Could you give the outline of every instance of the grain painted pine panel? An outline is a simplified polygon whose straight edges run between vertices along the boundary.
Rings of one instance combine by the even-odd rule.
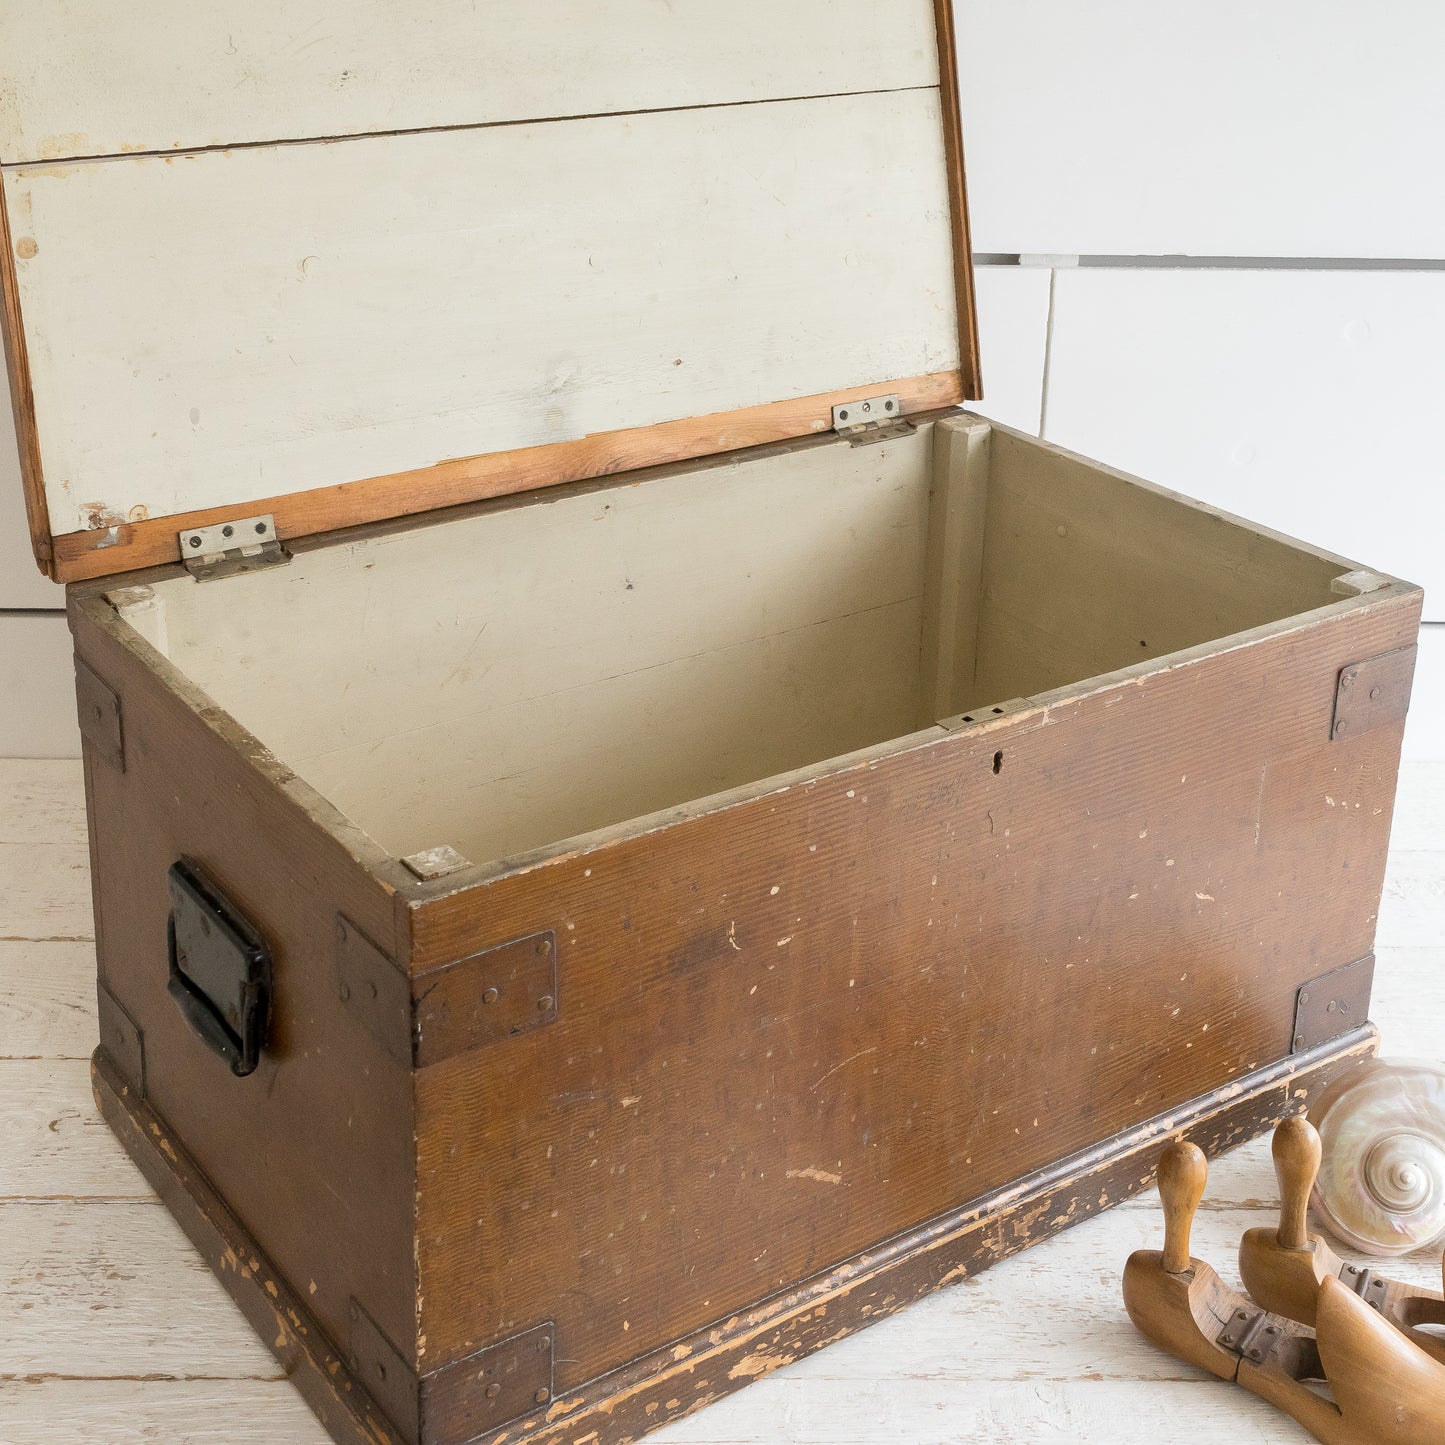
[[[1445,489],[1439,485],[1437,420],[1445,387],[1445,272],[1255,271],[1080,268],[1056,273],[1046,438],[1371,566],[1424,585],[1426,618],[1445,619]]]
[[[1445,8],[1422,0],[1371,9],[1345,0],[1279,0],[1265,7],[1245,0],[1194,0],[1163,6],[1147,0],[1108,0],[1083,6],[1071,0],[957,0],[962,95],[976,246],[983,251],[1093,254],[1440,258],[1445,255],[1445,190],[1425,179],[1437,173],[1445,110],[1437,63],[1445,43]]]
[[[511,0],[353,0],[252,0],[244,6],[160,0],[120,11],[106,0],[47,0],[46,5],[12,4],[0,11],[0,52],[6,56],[6,86],[0,96],[0,156],[6,163],[627,111],[936,85],[939,72],[932,5],[926,0],[893,0],[884,21],[872,0],[737,0],[723,7],[704,0],[611,0],[606,4],[532,0],[521,13]]]
[[[1240,1391],[1209,1381],[1148,1347],[1126,1322],[1118,1295],[1118,1271],[1130,1249],[1157,1246],[1161,1228],[1157,1205],[1146,1195],[765,1380],[656,1436],[660,1445],[865,1444],[882,1439],[948,1445],[974,1440],[1102,1442],[1118,1445],[1181,1438],[1204,1442],[1305,1440],[1287,1421]],[[0,1376],[0,1439],[22,1445],[59,1438],[108,1445],[151,1439],[244,1444],[278,1439],[321,1445],[325,1437],[163,1210],[153,1203],[0,1204]],[[1435,947],[1381,949],[1376,1014],[1390,1051],[1437,1053],[1445,1014],[1439,942],[1445,899],[1419,882],[1445,873],[1438,842],[1438,768],[1406,764],[1391,872],[1435,936]],[[1266,1140],[1217,1161],[1195,1231],[1195,1252],[1233,1279],[1233,1252],[1242,1229],[1272,1220],[1275,1191]],[[75,770],[22,763],[0,770],[0,798],[44,798],[41,850],[80,842]],[[22,1118],[43,1114],[50,1098],[79,1103],[82,1070],[57,1092],[58,1067],[28,1061],[11,1067],[0,1091]],[[82,1181],[92,1167],[83,1135],[61,1132],[51,1144],[32,1125],[14,1135],[29,1161],[8,1168],[51,1169],[56,1180]],[[0,1020],[15,1017],[7,972],[14,965],[38,980],[57,946],[0,946]],[[82,945],[57,976],[56,1004],[74,1003]],[[1423,1283],[1434,1281],[1438,1262],[1418,1256],[1391,1268]],[[0,853],[0,877],[26,846],[16,842]],[[10,931],[14,908],[0,900],[0,932]]]
[[[53,532],[80,531],[95,517],[154,517],[423,468],[443,460],[522,448],[956,369],[959,357],[948,196],[937,89],[754,105],[26,169],[5,173]]]
[[[45,612],[0,612],[0,755],[21,758],[78,758],[81,738],[77,726],[71,639],[63,613]],[[10,831],[10,820],[0,813],[0,838]],[[0,894],[6,884],[0,880]]]
[[[0,941],[0,1059],[88,1059],[98,1040],[96,1013],[96,962],[94,946],[88,942],[52,942]],[[88,928],[88,920],[78,917],[71,927]],[[7,924],[0,918],[0,933]]]
[[[969,409],[1035,436],[1039,433],[1048,332],[1050,271],[1040,268],[979,264],[975,275],[981,353],[983,357],[984,398]]]

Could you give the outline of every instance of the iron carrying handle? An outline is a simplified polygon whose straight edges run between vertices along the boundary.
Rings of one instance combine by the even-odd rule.
[[[255,1072],[264,1046],[270,1011],[271,953],[255,928],[189,860],[183,859],[172,866],[167,877],[173,906],[167,923],[168,991],[190,1028],[240,1078]]]

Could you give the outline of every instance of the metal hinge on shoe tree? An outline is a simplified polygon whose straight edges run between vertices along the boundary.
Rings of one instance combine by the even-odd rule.
[[[1278,1325],[1270,1322],[1270,1316],[1264,1311],[1239,1309],[1232,1317],[1215,1341],[1221,1347],[1257,1365],[1267,1360],[1279,1341],[1282,1332]]]

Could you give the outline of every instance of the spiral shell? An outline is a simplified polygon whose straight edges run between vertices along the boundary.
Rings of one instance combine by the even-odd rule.
[[[1324,1094],[1309,1116],[1320,1132],[1324,1159],[1312,1200],[1327,1227],[1349,1245],[1371,1255],[1398,1256],[1445,1241],[1445,1068],[1425,1063],[1373,1061],[1341,1079]]]

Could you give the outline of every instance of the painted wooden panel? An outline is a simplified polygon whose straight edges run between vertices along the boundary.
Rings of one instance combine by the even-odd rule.
[[[1048,328],[1050,273],[1047,269],[996,265],[978,265],[975,274],[985,394],[983,400],[969,407],[983,415],[1037,436],[1039,430]]]
[[[1143,1445],[1179,1438],[1182,1419],[1194,1443],[1305,1439],[1289,1423],[1240,1390],[1178,1378],[1179,1369],[1127,1325],[1118,1291],[1119,1262],[1135,1247],[1158,1247],[1160,1224],[1156,1201],[1145,1195],[799,1363],[652,1437],[660,1445],[843,1445],[884,1439],[941,1445],[977,1438],[1007,1444]],[[0,1205],[0,1433],[12,1445],[108,1445],[145,1439],[254,1445],[325,1445],[325,1433],[157,1204],[80,1198]],[[83,1072],[54,1070],[47,1059],[82,1057],[95,1026],[93,984],[82,945],[16,942],[29,924],[0,900],[0,1036],[6,1055],[35,1055],[13,1071],[9,1092],[32,1103],[49,1096],[66,1117],[92,1108]],[[0,878],[39,842],[85,852],[78,768],[14,763],[0,768]],[[1429,1056],[1445,1029],[1445,955],[1438,946],[1381,949],[1374,1010],[1389,1054]],[[1267,1141],[1260,1140],[1215,1163],[1194,1252],[1228,1270],[1242,1229],[1271,1223],[1275,1185]],[[1405,766],[1394,842],[1425,860],[1414,869],[1391,862],[1392,878],[1440,876],[1441,775],[1435,767]],[[33,1151],[21,1166],[32,1176],[46,1170],[50,1150],[69,1153],[65,1135],[44,1130],[26,1136]],[[89,893],[69,888],[60,926],[72,932],[89,927]],[[1438,1281],[1438,1260],[1419,1255],[1392,1268],[1422,1284]],[[1417,894],[1416,912],[1442,932],[1442,899],[1427,887]]]
[[[1439,338],[1445,330],[1445,272],[1172,270],[1084,268],[1057,272],[1047,418],[1049,439],[1426,587],[1426,618],[1445,620],[1445,489],[1439,485],[1439,417],[1445,377]]]
[[[234,504],[503,451],[957,369],[960,360],[940,97],[934,89],[743,106],[18,170],[5,173],[53,532]]]
[[[158,587],[173,659],[212,697],[397,857],[445,842],[479,863],[910,733],[917,711],[932,430],[859,449],[841,443],[529,506],[300,555],[291,565],[208,587],[181,578]],[[668,739],[666,747],[637,748],[638,736]]]
[[[884,22],[872,0],[738,0],[722,7],[708,0],[611,0],[605,4],[531,0],[522,14],[511,0],[352,0],[253,0],[242,6],[162,0],[120,10],[106,0],[50,0],[0,9],[0,53],[6,56],[6,87],[0,98],[0,155],[6,162],[185,148],[937,85],[939,67],[930,0],[892,0]]]
[[[78,757],[80,752],[70,637],[64,614],[51,612],[0,612],[0,756],[35,758]]]
[[[37,567],[32,551],[23,498],[12,411],[0,386],[0,610],[28,608],[61,609],[64,604],[63,589],[43,576]]]
[[[1369,8],[1344,0],[1193,0],[1171,5],[1125,0],[1080,5],[1074,0],[957,0],[964,121],[977,248],[989,252],[1445,258],[1445,189],[1434,183],[1445,125],[1445,89],[1439,81],[1439,58],[1445,47],[1445,7],[1420,0]]]

